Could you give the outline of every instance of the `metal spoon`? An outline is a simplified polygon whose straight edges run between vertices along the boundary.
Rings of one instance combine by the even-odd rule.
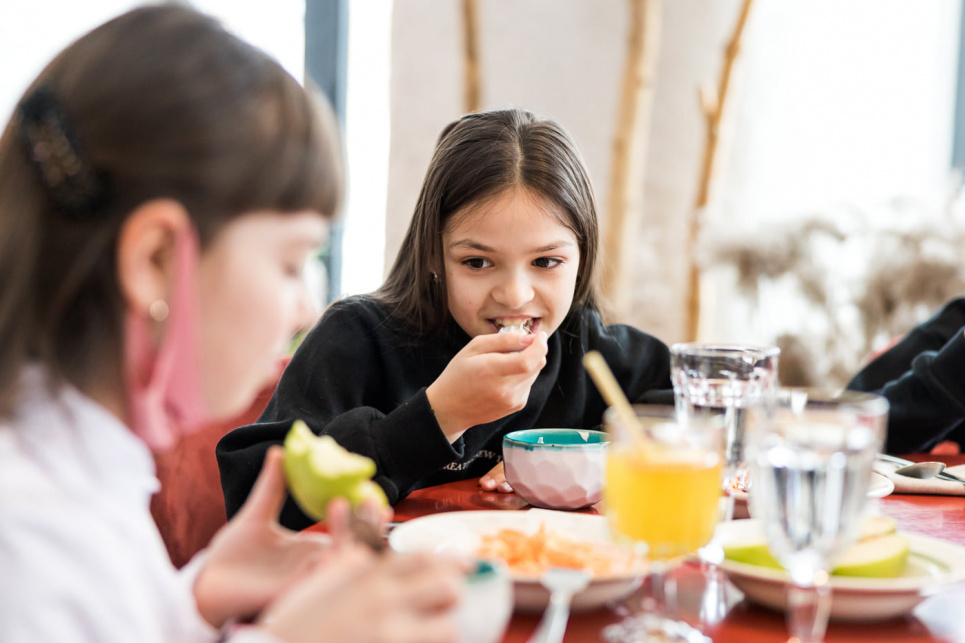
[[[586,588],[591,579],[591,574],[584,570],[560,568],[551,568],[542,575],[540,582],[550,593],[550,602],[537,628],[527,643],[560,643],[563,639],[570,610],[570,606],[573,596]]]
[[[896,468],[894,473],[908,477],[925,480],[933,478],[942,473],[946,465],[940,462],[920,462]]]
[[[352,512],[349,518],[349,529],[356,540],[368,547],[377,554],[383,553],[387,548],[387,544],[385,540],[371,523]]]

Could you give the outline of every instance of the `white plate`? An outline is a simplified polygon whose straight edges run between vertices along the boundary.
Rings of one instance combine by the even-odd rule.
[[[882,498],[887,496],[894,492],[895,486],[893,481],[886,477],[876,472],[872,472],[872,477],[867,494],[869,498]]]
[[[913,534],[905,534],[909,539],[911,550],[907,569],[901,577],[885,578],[831,577],[832,599],[831,618],[835,620],[868,622],[888,619],[907,613],[928,596],[940,590],[942,586],[965,579],[965,547],[934,538]],[[749,600],[779,610],[785,610],[787,594],[787,576],[785,571],[726,560],[721,565],[733,584],[744,593]],[[722,546],[732,541],[745,541],[763,536],[762,526],[758,520],[740,520],[718,524],[713,542]]]
[[[504,528],[516,529],[528,534],[537,532],[541,524],[571,539],[586,542],[597,542],[603,545],[612,546],[605,516],[538,509],[527,511],[460,511],[437,514],[414,519],[397,526],[389,536],[390,547],[401,552],[425,551],[452,552],[469,556],[475,555],[481,543],[481,535],[493,534]],[[587,588],[574,597],[572,607],[573,611],[586,611],[599,608],[610,602],[624,598],[642,584],[642,564],[632,572],[593,579]],[[537,579],[512,573],[514,584],[514,605],[520,611],[542,611],[548,604],[549,594]]]
[[[876,472],[872,472],[872,474],[867,494],[868,498],[882,498],[887,496],[894,492],[895,486],[893,481],[886,477]],[[749,494],[745,491],[735,491],[730,493],[734,497],[735,507],[735,518],[745,518],[749,517],[748,500]]]

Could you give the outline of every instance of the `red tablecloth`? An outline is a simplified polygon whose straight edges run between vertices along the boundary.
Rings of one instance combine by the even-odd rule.
[[[826,639],[828,643],[883,641],[909,643],[941,641],[948,643],[965,643],[965,582],[945,589],[924,601],[908,616],[872,624],[830,623]],[[882,512],[897,518],[899,530],[937,537],[965,546],[965,497],[891,495],[878,501]],[[396,506],[396,520],[403,521],[439,512],[469,510],[521,510],[530,507],[517,496],[481,491],[475,479],[418,490]],[[705,628],[705,632],[716,642],[750,643],[787,641],[784,615],[739,600],[739,593],[735,591],[725,619],[716,626]],[[572,615],[564,640],[571,643],[603,641],[602,628],[623,618],[615,610],[606,608],[592,612]],[[681,617],[695,624],[698,604],[703,592],[703,577],[694,565],[685,565],[677,576]],[[524,643],[538,624],[540,616],[516,614],[511,620],[504,643]],[[949,464],[965,464],[965,455],[938,457]],[[923,460],[933,456],[912,456],[911,459]]]

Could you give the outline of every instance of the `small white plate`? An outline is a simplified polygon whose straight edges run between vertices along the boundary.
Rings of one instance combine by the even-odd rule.
[[[882,498],[887,496],[894,492],[895,486],[893,481],[886,477],[876,472],[872,472],[872,477],[867,494],[869,498]]]
[[[398,552],[424,551],[449,552],[474,557],[481,544],[481,535],[495,533],[504,528],[516,529],[525,533],[536,533],[541,525],[576,541],[598,543],[602,546],[613,547],[605,516],[539,509],[526,511],[460,511],[437,514],[414,519],[397,526],[389,535],[389,545]],[[642,562],[626,573],[594,578],[588,587],[573,598],[572,611],[589,611],[626,597],[641,584],[646,564]],[[536,578],[511,573],[514,583],[514,603],[517,611],[542,611],[548,604],[549,594]]]
[[[907,569],[902,576],[895,578],[867,578],[832,576],[830,582],[832,590],[831,616],[832,620],[869,622],[884,620],[905,614],[930,595],[939,591],[945,585],[965,579],[965,547],[934,538],[913,534],[905,534],[909,540],[911,549]],[[751,601],[781,611],[786,607],[788,577],[784,571],[726,560],[720,565],[731,581]],[[729,542],[749,540],[763,536],[762,526],[758,520],[739,520],[719,524],[712,542],[722,546]]]
[[[876,472],[872,472],[872,474],[867,494],[868,498],[882,498],[887,496],[894,492],[895,486],[893,481],[882,475]],[[735,504],[734,518],[745,518],[749,517],[748,501],[749,495],[747,491],[731,491]]]

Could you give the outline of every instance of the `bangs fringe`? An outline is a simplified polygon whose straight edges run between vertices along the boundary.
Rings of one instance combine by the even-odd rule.
[[[344,167],[341,143],[336,120],[325,97],[311,88],[302,89],[286,72],[277,87],[273,87],[264,101],[261,131],[253,138],[252,149],[245,153],[242,174],[237,180],[238,192],[235,196],[235,206],[242,211],[271,210],[286,212],[309,210],[318,211],[328,218],[336,218],[341,208],[344,196]]]

